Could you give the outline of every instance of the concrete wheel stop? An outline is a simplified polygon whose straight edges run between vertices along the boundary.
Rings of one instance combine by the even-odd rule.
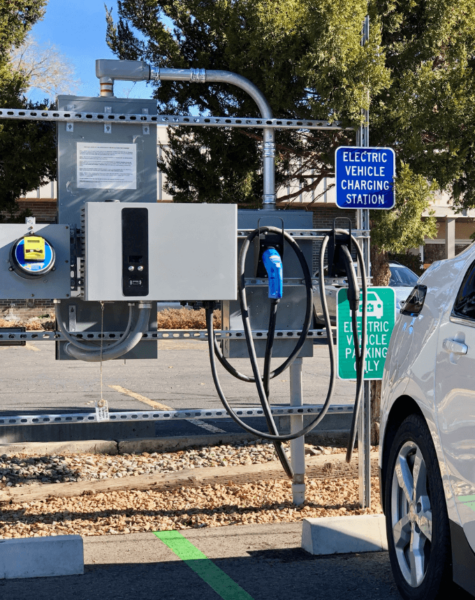
[[[358,516],[327,517],[323,518],[304,519],[302,526],[302,548],[313,555],[323,555],[372,552],[384,551],[388,549],[384,515],[362,515]]]
[[[82,536],[77,535],[58,536],[31,538],[20,538],[0,540],[0,579],[35,578],[74,575],[84,575],[84,557]]]

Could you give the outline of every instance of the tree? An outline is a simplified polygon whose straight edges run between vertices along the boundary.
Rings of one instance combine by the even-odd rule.
[[[80,82],[75,78],[74,67],[65,56],[61,54],[53,44],[40,45],[30,33],[20,47],[13,49],[11,53],[11,65],[14,70],[22,74],[28,82],[28,90],[35,89],[45,92],[52,101],[59,94],[76,94]]]
[[[13,213],[16,199],[27,192],[54,178],[56,173],[55,127],[51,123],[19,121],[0,121],[0,211],[8,216]],[[0,0],[0,107],[23,108],[46,108],[46,104],[32,104],[27,102],[25,95],[28,85],[28,78],[24,72],[16,70],[11,61],[11,52],[21,46],[32,26],[42,17],[47,0]]]
[[[361,108],[368,108],[367,87],[374,94],[389,84],[389,75],[379,49],[380,37],[376,30],[365,48],[360,47],[361,25],[366,12],[366,2],[362,0],[323,0],[317,3],[303,0],[240,0],[233,2],[225,0],[190,1],[152,0],[120,0],[119,5],[119,21],[115,25],[110,10],[108,14],[108,44],[121,59],[143,59],[162,67],[224,69],[240,73],[255,82],[268,98],[276,116],[290,118],[346,119],[347,123],[359,124]],[[170,133],[170,148],[163,167],[167,174],[171,192],[178,201],[215,201],[259,205],[262,193],[262,183],[259,177],[261,130],[179,129]],[[352,131],[307,133],[279,132],[277,150],[277,183],[282,185],[295,178],[300,178],[306,191],[315,188],[322,179],[333,174],[333,154],[337,146],[355,139]],[[206,114],[237,116],[260,116],[254,103],[242,90],[222,84],[198,85],[181,82],[161,82],[154,92],[161,111],[187,113],[194,110]],[[173,21],[174,29],[170,31],[160,20],[165,16]],[[309,169],[315,169],[315,181],[308,180]]]

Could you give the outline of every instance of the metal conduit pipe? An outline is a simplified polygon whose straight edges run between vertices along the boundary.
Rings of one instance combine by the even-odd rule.
[[[71,357],[88,362],[97,362],[111,360],[119,358],[132,350],[141,341],[143,334],[148,328],[152,303],[138,303],[139,315],[136,323],[133,327],[128,336],[113,347],[108,347],[91,350],[84,350],[70,344],[66,346],[65,350]]]
[[[57,324],[61,332],[70,344],[82,350],[88,351],[97,349],[100,340],[88,341],[87,340],[83,341],[74,336],[68,331],[64,317],[61,311],[61,300],[54,300],[56,319]],[[103,340],[104,348],[113,348],[126,339],[131,329],[134,318],[139,311],[135,308],[135,304],[131,303],[129,305],[129,316],[126,328],[122,336],[116,340]]]
[[[113,96],[113,80],[146,81],[170,80],[175,81],[186,81],[200,83],[227,83],[240,88],[250,95],[257,105],[263,119],[273,119],[272,110],[266,98],[256,85],[243,76],[222,70],[186,69],[175,69],[152,67],[143,61],[124,61],[105,59],[96,60],[96,76],[100,79],[101,87],[101,96]],[[263,128],[263,206],[266,210],[275,208],[275,136],[273,128]]]

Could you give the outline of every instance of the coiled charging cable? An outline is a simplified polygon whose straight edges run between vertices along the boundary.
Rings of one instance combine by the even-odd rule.
[[[214,303],[208,303],[206,310],[206,315],[210,361],[213,380],[219,397],[230,417],[246,431],[259,437],[271,441],[283,442],[299,438],[312,430],[322,421],[328,410],[333,396],[336,374],[335,355],[330,318],[325,293],[324,268],[324,256],[330,237],[326,236],[322,243],[320,254],[320,294],[328,342],[330,365],[330,383],[324,404],[320,412],[308,425],[297,432],[282,435],[260,431],[246,424],[236,413],[229,403],[223,391],[216,368],[215,354],[229,373],[241,380],[256,383],[259,398],[267,423],[274,422],[269,404],[268,387],[261,376],[257,362],[248,309],[245,282],[245,261],[250,244],[259,232],[281,233],[278,229],[273,227],[262,227],[249,234],[242,247],[239,259],[239,277],[238,282],[241,310],[245,334],[253,374],[251,378],[238,372],[223,356],[217,342],[213,326],[213,311]],[[363,299],[361,345],[360,349],[357,325],[357,305],[352,307],[352,324],[357,372],[357,387],[355,405],[347,456],[349,462],[353,450],[363,387],[366,343],[366,323],[367,283],[363,255],[353,235],[362,282]],[[307,296],[307,307],[303,329],[296,345],[289,357],[278,368],[271,372],[267,365],[268,374],[267,382],[285,370],[294,360],[304,343],[310,328],[313,302],[311,277],[304,255],[295,240],[284,231],[284,238],[297,255],[305,277]],[[348,251],[346,265],[348,273],[349,290],[354,289],[348,294],[354,296],[357,288],[359,300],[359,290],[351,256]],[[268,334],[266,357],[269,365],[273,341]],[[271,311],[269,330],[273,321],[275,325],[277,302]],[[337,229],[334,233],[347,233]]]

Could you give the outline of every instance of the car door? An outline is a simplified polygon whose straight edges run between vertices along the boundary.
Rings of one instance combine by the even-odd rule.
[[[441,319],[437,344],[435,391],[436,410],[439,432],[456,507],[468,540],[473,550],[475,550],[475,262],[470,262],[454,300],[451,301],[452,308]]]

